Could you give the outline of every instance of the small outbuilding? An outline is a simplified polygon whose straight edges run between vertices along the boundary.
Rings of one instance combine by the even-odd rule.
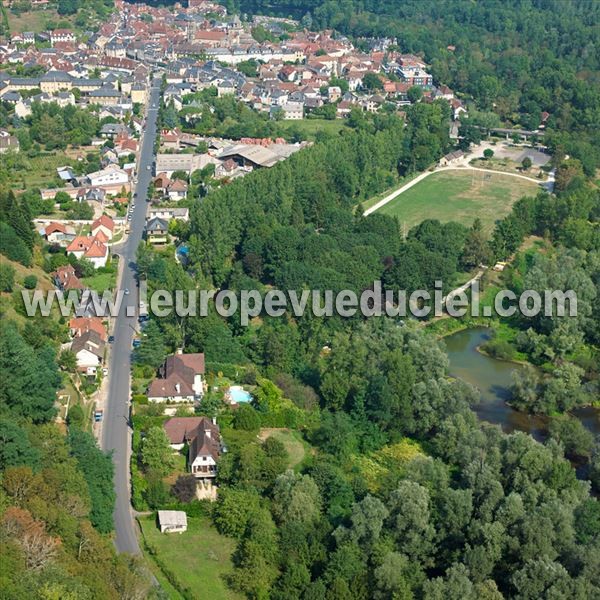
[[[166,510],[158,510],[158,522],[161,533],[184,533],[187,529],[187,515],[184,511]]]

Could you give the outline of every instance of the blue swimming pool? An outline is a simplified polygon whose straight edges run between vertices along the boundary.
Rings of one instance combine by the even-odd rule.
[[[242,403],[246,403],[251,402],[252,398],[251,394],[239,386],[231,386],[228,391],[229,396],[232,402],[237,404]]]

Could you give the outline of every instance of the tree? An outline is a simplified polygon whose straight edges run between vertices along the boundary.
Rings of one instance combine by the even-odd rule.
[[[532,165],[532,161],[530,157],[526,156],[527,157],[524,157],[521,163],[523,170],[528,170],[530,169]]]
[[[147,470],[151,470],[164,476],[168,475],[174,467],[174,460],[173,451],[170,445],[169,439],[164,429],[159,426],[154,426],[149,429],[145,438],[143,438],[141,455],[142,461]]]
[[[76,371],[77,367],[77,358],[75,354],[70,350],[66,349],[61,352],[59,356],[58,363],[61,368],[66,371],[72,373]]]
[[[310,476],[297,474],[289,470],[277,478],[273,487],[272,512],[278,523],[283,524],[291,522],[306,524],[314,523],[319,519],[321,508],[321,499],[318,487]]]
[[[85,420],[85,415],[83,410],[80,404],[75,404],[69,408],[67,418],[67,422],[70,427],[83,428]]]
[[[470,229],[464,244],[463,252],[460,258],[460,263],[467,269],[476,267],[482,264],[488,264],[492,257],[489,246],[487,237],[483,229],[482,221],[476,217]]]
[[[538,412],[539,386],[539,378],[537,372],[530,365],[526,368],[514,371],[512,376],[513,382],[511,389],[511,404],[520,410],[532,412]]]
[[[248,404],[241,404],[234,413],[233,425],[235,429],[247,431],[259,431],[261,421],[260,416],[252,406]]]
[[[146,477],[147,483],[147,487],[144,493],[144,497],[150,508],[155,510],[160,508],[168,502],[170,498],[169,493],[169,489],[162,479],[162,474],[154,471],[149,471]]]
[[[162,365],[166,357],[167,351],[164,342],[164,336],[155,320],[151,319],[144,331],[145,334],[139,347],[135,349],[134,356],[134,360],[137,364],[149,366],[156,369]]]
[[[435,531],[430,522],[429,493],[426,488],[412,481],[401,481],[396,490],[391,493],[388,507],[390,514],[389,520],[391,532],[402,545],[403,552],[411,559],[426,563],[432,549],[432,542]]]
[[[411,86],[407,91],[407,97],[409,101],[413,104],[417,103],[423,96],[423,90],[421,86]]]
[[[173,180],[180,180],[186,182],[188,181],[188,172],[184,170],[177,170],[172,173],[171,178]]]
[[[573,455],[590,457],[594,441],[594,436],[580,421],[575,418],[568,416],[562,417],[553,417],[550,423],[549,430],[552,438],[563,444],[566,454]]]
[[[10,264],[4,263],[0,263],[0,292],[12,292],[14,284],[15,278],[15,270]]]
[[[383,83],[379,75],[375,73],[371,72],[367,72],[364,76],[362,80],[362,87],[368,90],[383,90]]]
[[[234,488],[224,486],[220,488],[217,502],[214,507],[213,518],[215,524],[220,533],[232,537],[241,538],[245,531],[248,522],[250,518],[255,512],[259,510],[260,498],[256,490],[251,489]]]
[[[181,502],[186,503],[190,502],[196,497],[197,481],[193,475],[180,475],[177,479],[171,490],[172,494]]]
[[[494,155],[494,151],[492,149],[488,148],[486,148],[483,153],[484,158],[487,160],[491,159]]]
[[[68,438],[71,453],[76,459],[80,469],[83,473],[87,483],[92,504],[90,520],[100,533],[109,533],[113,528],[113,520],[112,516],[114,508],[115,496],[113,481],[114,467],[111,457],[100,450],[91,434],[81,430],[70,428]]]
[[[56,396],[56,392],[61,384],[61,378],[55,360],[54,351],[48,346],[35,350],[27,343],[14,325],[10,321],[7,325],[0,327],[0,379],[3,383],[0,387],[0,403],[8,413],[31,419],[35,423],[45,422],[51,419],[55,413],[54,405]]]
[[[4,471],[7,467],[22,466],[28,466],[35,469],[39,464],[39,452],[31,446],[26,431],[17,425],[5,419],[0,419],[0,470]]]

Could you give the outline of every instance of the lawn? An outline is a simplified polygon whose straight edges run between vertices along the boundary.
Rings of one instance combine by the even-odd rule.
[[[99,292],[114,289],[116,282],[116,277],[117,273],[116,270],[111,273],[96,273],[89,277],[83,278],[82,281],[85,285],[91,289]]]
[[[238,600],[242,597],[230,590],[222,578],[232,571],[231,555],[235,547],[235,541],[219,534],[206,517],[188,517],[188,530],[181,534],[161,534],[156,525],[155,517],[144,517],[139,520],[146,546],[152,548],[160,565],[170,571],[178,583],[177,587],[190,589],[192,596],[199,599],[224,600]],[[148,560],[155,560],[151,555]]]
[[[538,184],[522,179],[505,175],[472,171],[446,171],[432,174],[381,208],[379,212],[398,217],[406,226],[407,230],[426,219],[437,219],[443,222],[454,221],[469,225],[478,217],[482,220],[484,227],[490,232],[496,220],[508,214],[514,202],[524,195],[535,195],[538,190]]]
[[[260,439],[265,440],[270,437],[278,440],[283,444],[289,456],[288,468],[293,468],[301,464],[305,457],[306,453],[306,444],[298,432],[286,429],[268,428],[262,428],[260,434]]]
[[[332,134],[336,134],[343,129],[344,129],[346,121],[342,119],[329,120],[325,119],[304,119],[300,120],[290,120],[278,122],[278,125],[283,129],[300,130],[309,139],[314,140],[317,133],[323,131]]]

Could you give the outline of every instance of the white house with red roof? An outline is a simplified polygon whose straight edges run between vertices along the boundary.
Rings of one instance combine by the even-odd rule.
[[[103,214],[91,224],[91,235],[96,236],[101,232],[105,237],[107,239],[102,241],[110,241],[114,235],[114,231],[115,225],[113,220],[109,215]]]
[[[108,248],[105,242],[102,241],[102,237],[106,234],[100,233],[99,236],[78,236],[67,246],[66,250],[67,254],[73,254],[79,260],[84,259],[88,260],[97,268],[106,266],[108,258]]]

